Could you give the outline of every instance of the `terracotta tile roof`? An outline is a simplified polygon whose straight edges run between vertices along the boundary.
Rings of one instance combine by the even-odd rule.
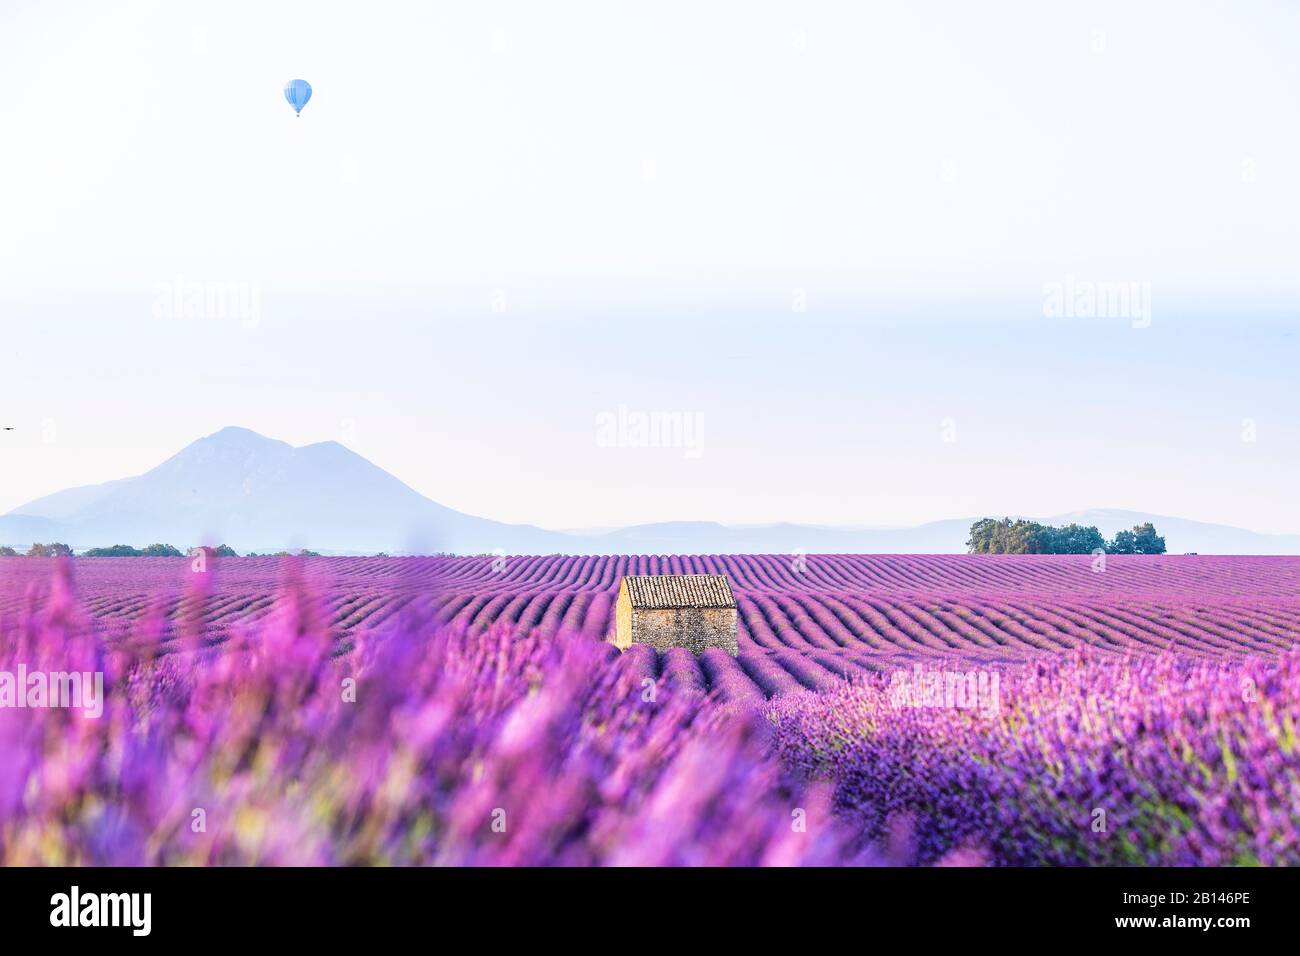
[[[648,575],[644,576],[624,576],[623,581],[627,588],[632,607],[645,609],[668,608],[736,608],[736,603],[726,575]]]

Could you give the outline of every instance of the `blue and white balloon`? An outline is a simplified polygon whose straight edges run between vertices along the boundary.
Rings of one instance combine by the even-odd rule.
[[[312,88],[307,81],[300,79],[293,79],[287,83],[284,89],[284,95],[289,104],[294,107],[296,114],[300,116],[302,110],[312,96]]]

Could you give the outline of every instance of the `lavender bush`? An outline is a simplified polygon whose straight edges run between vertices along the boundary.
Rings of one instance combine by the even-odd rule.
[[[907,819],[918,859],[930,861],[961,847],[980,847],[991,862],[1015,865],[1292,865],[1300,863],[1300,760],[1296,731],[1300,720],[1300,651],[1293,650],[1276,661],[1196,662],[1167,657],[1112,661],[1085,652],[1049,658],[1001,673],[1000,708],[990,717],[960,706],[915,706],[915,697],[896,694],[888,674],[869,677],[824,693],[784,697],[767,704],[783,758],[810,778],[834,781],[836,806],[867,839],[879,838]]]

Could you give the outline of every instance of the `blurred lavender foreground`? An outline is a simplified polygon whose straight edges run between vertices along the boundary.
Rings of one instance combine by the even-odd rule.
[[[99,720],[65,708],[0,709],[0,862],[9,865],[265,864],[646,865],[836,863],[847,858],[824,799],[790,790],[770,752],[770,728],[754,716],[714,707],[702,697],[642,683],[635,669],[610,665],[611,647],[583,637],[522,635],[499,627],[474,637],[400,614],[350,648],[335,641],[307,582],[290,575],[279,611],[217,648],[205,647],[199,630],[160,644],[161,618],[146,616],[129,639],[102,645],[76,610],[66,563],[46,593],[33,593],[21,621],[0,635],[0,669],[105,671],[107,700]],[[201,607],[203,593],[186,598]]]
[[[191,575],[185,596],[161,592],[122,629],[99,630],[73,595],[70,562],[58,565],[52,580],[31,581],[23,609],[0,620],[0,671],[104,673],[103,716],[58,707],[0,707],[0,864],[610,865],[985,864],[1287,864],[1300,862],[1299,653],[1234,661],[1045,654],[1027,664],[959,663],[984,668],[980,708],[934,706],[898,693],[897,673],[866,674],[812,691],[798,688],[770,699],[728,692],[723,679],[706,696],[679,674],[682,661],[635,647],[620,656],[594,632],[438,623],[414,601],[369,630],[347,632],[322,601],[330,582],[290,560],[270,612],[212,635],[207,609],[224,602],[212,572]]]

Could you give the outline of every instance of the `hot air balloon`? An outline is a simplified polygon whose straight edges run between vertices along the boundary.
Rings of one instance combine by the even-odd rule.
[[[312,95],[312,88],[307,81],[300,79],[295,79],[288,82],[284,89],[284,95],[289,104],[294,107],[296,114],[300,116],[302,108],[307,104]]]

